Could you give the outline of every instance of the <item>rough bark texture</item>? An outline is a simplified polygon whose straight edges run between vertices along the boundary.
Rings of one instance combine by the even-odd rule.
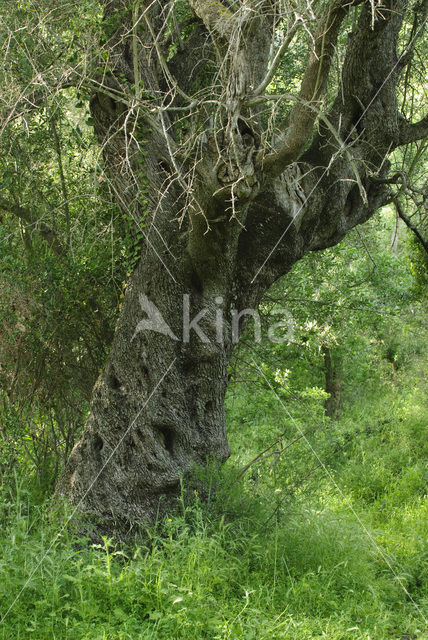
[[[232,350],[232,309],[256,308],[266,290],[308,251],[319,250],[339,242],[350,229],[368,219],[389,197],[385,183],[371,181],[370,175],[385,176],[388,170],[387,154],[400,143],[401,123],[396,103],[397,41],[405,5],[399,0],[389,0],[383,14],[373,17],[371,3],[362,3],[358,24],[349,39],[339,95],[310,146],[303,155],[325,87],[337,36],[350,5],[336,0],[329,3],[320,21],[298,101],[277,145],[262,146],[263,118],[251,99],[255,87],[262,86],[269,68],[271,34],[277,18],[274,2],[258,3],[256,17],[243,6],[234,13],[218,1],[191,0],[196,22],[193,32],[170,60],[153,42],[153,34],[161,34],[167,5],[160,2],[142,6],[139,37],[153,46],[140,48],[137,69],[128,37],[133,30],[128,17],[110,42],[115,67],[105,83],[110,87],[93,95],[91,108],[108,171],[120,206],[141,221],[147,207],[143,255],[129,282],[110,355],[94,389],[90,416],[82,437],[74,449],[58,489],[82,508],[108,519],[150,521],[178,495],[180,478],[211,455],[222,461],[229,456],[224,409],[228,363]],[[221,108],[210,114],[208,101],[196,111],[203,130],[194,155],[181,153],[180,116],[193,108],[192,77],[195,63],[195,47],[199,46],[218,72],[215,76],[208,65],[207,75],[223,86]],[[139,303],[142,293],[157,307],[177,339],[151,331],[136,332],[136,326],[145,316]],[[137,73],[157,108],[138,111],[128,102],[111,97],[122,90],[119,80],[133,84]],[[207,310],[199,325],[210,341],[201,340],[192,330],[189,342],[183,342],[183,295],[190,295],[190,317]],[[144,155],[131,132],[135,122],[145,123]],[[224,309],[223,337],[219,342],[215,322],[218,309]],[[125,6],[119,0],[105,3],[106,17]],[[143,174],[149,179],[144,203],[136,176]],[[352,142],[346,151],[340,140]]]

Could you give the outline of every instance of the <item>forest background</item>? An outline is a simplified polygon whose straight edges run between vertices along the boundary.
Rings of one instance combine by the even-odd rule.
[[[73,527],[73,508],[54,497],[56,483],[87,419],[92,388],[106,360],[129,277],[140,255],[143,232],[114,202],[84,88],[69,87],[55,93],[52,99],[1,125],[0,148],[0,638],[140,639],[351,639],[428,638],[428,509],[426,499],[428,478],[427,331],[428,227],[423,138],[395,151],[392,160],[396,177],[393,199],[364,224],[354,228],[338,246],[307,255],[265,295],[258,309],[262,322],[262,340],[256,343],[251,322],[241,339],[230,365],[226,409],[232,456],[220,469],[215,463],[194,471],[204,491],[182,489],[175,511],[161,517],[150,530],[135,528],[124,542],[113,537],[93,538],[91,531]],[[3,105],[35,75],[31,60],[48,55],[35,27],[41,10],[30,2],[2,2]],[[80,43],[99,29],[100,15],[93,2],[61,8],[50,46],[56,54],[78,55]],[[407,79],[399,88],[399,100],[417,117],[424,99],[422,47],[404,70]],[[287,51],[283,64],[272,80],[272,92],[290,91],[301,80],[307,42],[298,43]],[[268,324],[285,312],[287,320],[279,341],[266,339]]]

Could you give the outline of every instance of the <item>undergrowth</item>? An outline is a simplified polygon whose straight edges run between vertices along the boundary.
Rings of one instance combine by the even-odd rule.
[[[325,421],[316,412],[317,429],[287,449],[275,449],[276,454],[252,463],[239,478],[239,470],[285,430],[288,443],[301,429],[311,427],[311,417],[296,416],[294,422],[276,412],[266,399],[264,408],[256,406],[249,422],[242,421],[243,408],[253,390],[242,388],[229,403],[231,438],[236,455],[221,471],[211,469],[207,483],[211,488],[207,500],[183,494],[177,512],[148,531],[136,532],[134,540],[125,544],[105,537],[99,544],[76,534],[67,523],[72,513],[69,507],[41,501],[31,485],[31,477],[18,471],[2,479],[0,507],[0,573],[1,639],[146,640],[237,639],[241,640],[366,639],[427,639],[428,570],[427,443],[426,436],[427,410],[422,401],[424,384],[422,379],[416,389],[396,380],[380,396],[350,405],[339,422]]]

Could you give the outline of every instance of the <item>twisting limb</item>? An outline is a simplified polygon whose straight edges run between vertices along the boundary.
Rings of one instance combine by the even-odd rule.
[[[420,140],[428,136],[428,114],[423,119],[413,124],[403,120],[400,127],[399,138],[399,145],[403,145]]]
[[[348,7],[342,0],[330,0],[326,8],[317,32],[313,49],[310,55],[301,86],[299,96],[302,102],[295,105],[291,111],[288,129],[282,141],[277,149],[265,157],[261,156],[259,160],[265,172],[269,172],[270,177],[278,175],[289,165],[297,160],[302,152],[311,134],[316,117],[314,109],[303,104],[305,102],[312,106],[320,100],[325,90],[329,71],[340,26],[346,14]]]
[[[393,197],[392,202],[393,202],[398,215],[403,221],[406,225],[415,235],[420,243],[428,254],[428,242],[425,240],[420,232],[409,217],[405,214],[402,206],[397,197]]]

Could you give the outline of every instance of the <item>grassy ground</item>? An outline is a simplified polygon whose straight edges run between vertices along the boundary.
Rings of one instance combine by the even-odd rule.
[[[68,516],[66,508],[37,500],[27,476],[3,479],[0,507],[0,609],[4,617],[0,625],[0,639],[117,640],[267,639],[308,640],[317,638],[383,640],[428,639],[428,508],[426,500],[428,446],[426,437],[427,411],[422,402],[424,387],[421,379],[415,388],[400,380],[385,386],[380,397],[355,398],[340,421],[330,424],[315,411],[294,412],[292,419],[266,390],[260,402],[254,402],[254,387],[236,386],[229,398],[229,417],[232,446],[236,454],[220,473],[211,473],[211,496],[207,503],[183,499],[178,513],[161,523],[146,537],[136,535],[135,545],[121,546],[108,538],[98,545],[72,535],[63,524]],[[237,471],[284,431],[288,441],[314,424],[318,428],[287,449],[275,447],[269,456],[250,466],[240,480],[236,481]]]

